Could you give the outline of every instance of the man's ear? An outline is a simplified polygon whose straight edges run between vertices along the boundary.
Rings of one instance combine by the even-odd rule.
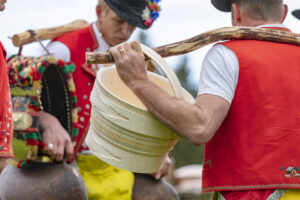
[[[99,20],[99,17],[101,19],[102,18],[101,13],[102,15],[102,9],[100,5],[97,5],[96,8],[96,14]]]
[[[232,6],[232,25],[239,25],[242,21],[241,12],[240,8],[237,4],[233,3]]]
[[[283,23],[287,16],[288,12],[288,5],[286,4],[284,4],[284,14],[282,18],[281,23]]]

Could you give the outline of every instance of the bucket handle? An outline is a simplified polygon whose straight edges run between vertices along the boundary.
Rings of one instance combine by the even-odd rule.
[[[172,87],[174,93],[176,97],[180,99],[185,100],[182,88],[180,83],[175,73],[169,65],[160,55],[150,48],[142,44],[140,44],[143,51],[145,55],[146,55],[156,64],[153,66],[160,68],[166,76],[170,83]]]

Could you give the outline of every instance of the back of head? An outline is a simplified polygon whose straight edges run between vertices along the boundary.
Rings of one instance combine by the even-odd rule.
[[[279,22],[281,21],[284,14],[284,7],[283,0],[231,0],[231,5],[234,3],[238,5],[240,7],[244,9],[248,17],[254,20],[264,21],[269,22]]]

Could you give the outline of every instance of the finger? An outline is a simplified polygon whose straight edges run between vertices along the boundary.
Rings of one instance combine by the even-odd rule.
[[[53,148],[48,148],[48,146],[46,147],[47,149],[47,153],[51,156],[55,153],[53,152],[54,150],[54,145]],[[53,142],[52,144],[54,144]],[[49,143],[48,142],[48,144],[49,144]]]
[[[131,43],[129,43],[125,42],[127,43],[123,43],[123,47],[127,53],[128,52],[130,52],[128,51],[132,50],[132,48],[130,44]]]
[[[129,51],[127,43],[123,43],[119,45],[118,44],[118,49],[120,53],[122,58],[127,58],[127,52]]]
[[[118,47],[113,47],[109,49],[110,54],[112,55],[116,63],[121,59],[121,55],[118,49],[116,48]]]
[[[157,181],[158,180],[161,178],[161,171],[160,171],[156,173],[154,177]]]
[[[161,175],[162,177],[167,175],[168,174],[168,170],[172,163],[171,159],[168,157],[167,158],[162,170],[161,171]]]
[[[142,53],[143,53],[140,43],[136,41],[134,41],[130,43],[131,47],[137,51],[137,52]]]
[[[63,144],[59,144],[57,147],[57,151],[55,159],[57,161],[62,161],[64,153],[64,145]]]
[[[53,160],[56,160],[57,150],[57,144],[54,142],[53,144],[54,146],[51,154],[50,155]]]
[[[66,157],[68,161],[72,159],[73,157],[73,147],[72,143],[70,139],[67,140],[65,145],[67,146],[65,147],[66,153]]]
[[[55,154],[54,150],[55,152],[56,148],[55,142],[52,142],[50,141],[45,144],[47,144],[46,149],[49,156],[51,157]],[[50,145],[51,143],[51,147]]]

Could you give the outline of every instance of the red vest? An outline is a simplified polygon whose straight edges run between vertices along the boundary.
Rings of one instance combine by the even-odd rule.
[[[93,86],[95,80],[96,74],[91,68],[91,66],[86,64],[86,59],[85,55],[87,51],[93,52],[99,46],[91,24],[90,26],[64,35],[60,37],[55,39],[55,40],[63,43],[69,48],[71,56],[71,61],[75,64],[76,68],[73,74],[73,78],[75,83],[77,95],[77,104],[79,108],[78,113],[78,119],[79,133],[76,140],[75,151],[76,152],[80,151],[81,146],[78,146],[78,143],[83,141],[88,130],[90,117],[91,105],[89,99]]]
[[[239,63],[239,76],[234,98],[228,115],[212,139],[205,146],[205,156],[203,174],[203,192],[214,191],[285,188],[300,188],[300,178],[296,178],[300,170],[300,147],[300,112],[300,47],[292,45],[275,43],[262,41],[251,41],[229,41],[222,44],[232,50],[237,56]]]
[[[0,41],[0,89],[1,93],[0,102],[0,157],[12,157],[14,156],[12,146],[13,131],[12,116],[12,111],[11,98],[8,79],[6,60],[6,52]]]

